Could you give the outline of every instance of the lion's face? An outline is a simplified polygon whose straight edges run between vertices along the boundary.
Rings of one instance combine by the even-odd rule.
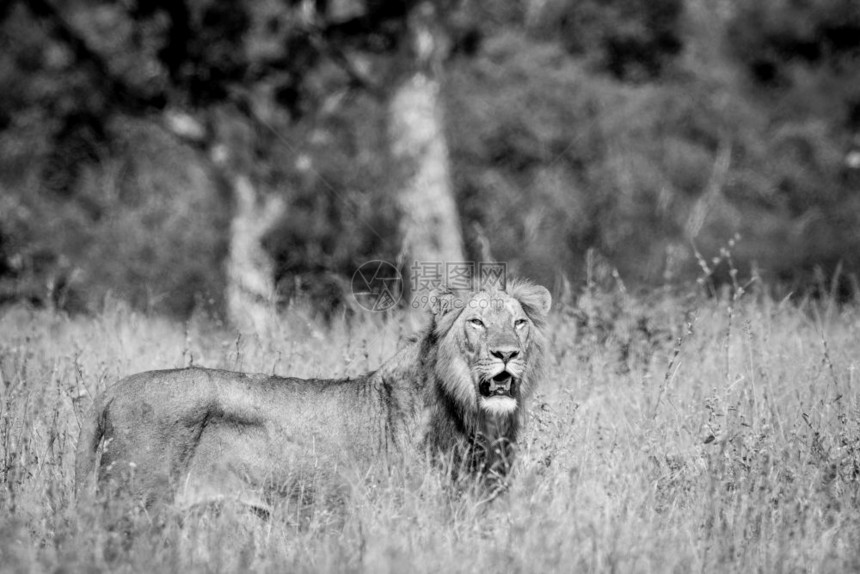
[[[437,331],[441,335],[437,371],[448,391],[464,406],[496,415],[508,415],[516,412],[530,393],[536,381],[542,350],[541,320],[549,309],[551,298],[546,288],[520,283],[510,286],[507,291],[492,290],[473,293],[458,299],[455,294],[449,292],[443,304],[451,307],[437,312]]]
[[[471,304],[463,312],[458,326],[463,332],[463,349],[471,368],[472,380],[480,407],[491,412],[502,413],[513,412],[517,407],[517,394],[522,382],[533,324],[526,315],[520,303],[506,294],[482,292],[473,297]]]

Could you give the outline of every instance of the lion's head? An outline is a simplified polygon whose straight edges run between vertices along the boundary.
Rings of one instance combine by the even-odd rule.
[[[551,297],[546,288],[520,280],[509,282],[505,290],[491,289],[468,293],[459,293],[448,290],[435,291],[431,298],[431,310],[434,316],[433,328],[439,345],[435,368],[438,377],[448,394],[468,411],[499,416],[509,416],[522,411],[523,402],[531,393],[540,377],[544,342],[542,329],[544,319],[551,305]]]

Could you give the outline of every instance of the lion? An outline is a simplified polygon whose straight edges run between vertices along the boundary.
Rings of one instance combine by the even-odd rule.
[[[194,367],[136,373],[110,386],[94,400],[94,416],[83,423],[78,440],[75,468],[76,495],[80,499],[92,493],[91,478],[98,463],[97,486],[122,488],[148,508],[158,503],[187,508],[229,499],[267,514],[279,498],[297,492],[303,485],[348,465],[397,464],[408,456],[448,462],[466,476],[504,478],[510,471],[517,440],[525,421],[526,403],[541,378],[545,338],[542,327],[552,299],[546,288],[521,280],[512,280],[506,288],[460,293],[450,290],[435,291],[429,298],[430,320],[426,328],[377,370],[355,379],[328,380],[302,379]]]

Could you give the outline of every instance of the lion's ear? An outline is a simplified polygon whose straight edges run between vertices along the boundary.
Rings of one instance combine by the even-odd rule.
[[[521,304],[526,312],[534,318],[544,318],[548,313],[552,303],[552,298],[550,293],[545,287],[538,285],[527,284],[523,285],[518,285],[516,291],[512,294]]]
[[[430,292],[429,299],[429,309],[432,314],[437,317],[443,316],[454,309],[455,301],[455,293],[447,288],[443,287],[434,289]]]

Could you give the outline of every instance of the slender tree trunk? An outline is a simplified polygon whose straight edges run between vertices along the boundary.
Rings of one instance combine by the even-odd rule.
[[[228,113],[220,113],[215,116],[218,144],[213,150],[213,161],[224,173],[233,197],[233,212],[229,233],[229,252],[225,262],[227,315],[231,324],[243,333],[265,333],[273,328],[277,320],[274,277],[274,263],[262,244],[263,238],[284,213],[285,203],[280,196],[261,194],[252,182],[250,153],[252,133],[248,125],[237,117]]]
[[[234,211],[230,226],[229,252],[226,262],[226,302],[229,321],[242,332],[266,332],[274,326],[276,317],[274,274],[274,264],[262,244],[263,237],[284,212],[284,203],[280,197],[273,196],[261,201],[246,174],[237,174],[232,177],[231,184],[235,202]]]
[[[410,18],[410,31],[416,71],[409,76],[396,88],[388,107],[390,140],[394,157],[403,167],[406,173],[405,182],[397,198],[402,213],[401,228],[408,258],[414,262],[464,262],[463,242],[458,212],[453,196],[447,143],[444,136],[442,115],[439,100],[439,83],[436,76],[440,38],[440,32],[433,28],[432,5],[426,3],[416,9],[416,17]]]

